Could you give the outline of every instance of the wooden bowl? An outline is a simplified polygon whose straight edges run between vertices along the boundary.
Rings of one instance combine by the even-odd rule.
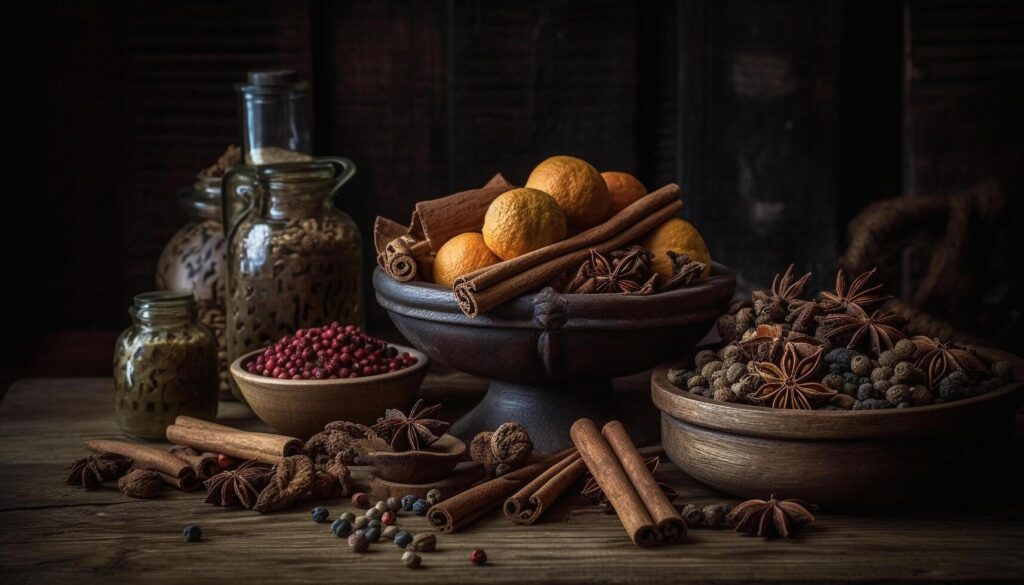
[[[436,481],[448,477],[465,454],[466,446],[464,442],[449,434],[445,434],[426,450],[401,452],[387,451],[373,451],[360,457],[376,469],[375,477],[390,482],[419,484]]]
[[[713,263],[710,277],[690,287],[646,296],[561,294],[549,288],[519,296],[473,319],[462,314],[450,288],[423,282],[398,283],[377,267],[373,279],[377,300],[409,342],[430,356],[436,363],[491,380],[487,395],[471,412],[453,424],[450,433],[468,442],[480,431],[491,431],[506,421],[515,420],[527,429],[538,452],[554,453],[572,445],[568,431],[572,423],[583,416],[599,422],[621,418],[636,441],[642,443],[655,437],[654,408],[622,401],[613,391],[610,379],[641,372],[694,347],[713,326],[718,315],[726,310],[736,287],[735,273],[719,263]]]
[[[371,425],[389,408],[405,409],[413,403],[415,395],[427,372],[428,356],[413,348],[393,345],[400,352],[408,352],[418,359],[416,364],[395,372],[358,378],[313,380],[285,380],[250,374],[241,365],[263,352],[258,350],[240,357],[231,364],[230,371],[248,405],[261,420],[283,434],[305,439],[322,430],[327,423],[339,420]]]
[[[1021,403],[1024,382],[1017,381],[979,396],[944,404],[910,408],[867,411],[801,411],[717,402],[676,388],[667,380],[667,366],[652,373],[652,398],[662,413],[662,438],[667,456],[692,477],[717,489],[742,498],[766,498],[772,494],[837,507],[868,507],[929,501],[933,496],[959,500],[958,483],[993,490],[1012,462],[1008,452],[1012,448],[1015,412]],[[1024,380],[1024,360],[995,350],[982,350],[986,355],[1013,361],[1016,380]]]

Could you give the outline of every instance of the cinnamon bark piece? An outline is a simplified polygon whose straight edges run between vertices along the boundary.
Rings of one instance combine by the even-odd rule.
[[[174,425],[169,426],[166,431],[167,440],[175,444],[188,446],[200,451],[217,452],[243,461],[253,459],[261,462],[275,464],[283,458],[301,453],[303,444],[299,439],[281,435],[243,431],[227,426],[185,416],[177,416]]]
[[[191,491],[199,488],[200,483],[191,464],[178,456],[158,448],[140,444],[111,440],[89,440],[86,445],[89,450],[100,453],[115,453],[133,459],[133,469],[143,469],[155,471],[160,473],[165,482],[184,491]]]
[[[466,232],[479,232],[482,228],[486,212],[492,201],[503,193],[514,188],[500,173],[494,176],[481,188],[464,191],[440,198],[416,203],[415,209],[408,234],[417,240],[426,241],[429,245],[431,252],[436,253],[451,238]]]
[[[218,454],[209,452],[200,452],[190,447],[181,445],[176,445],[170,448],[169,452],[187,461],[193,468],[199,480],[204,481],[216,474],[218,467]]]
[[[539,289],[567,270],[577,266],[589,257],[591,249],[604,254],[623,247],[640,238],[677,214],[683,208],[678,185],[669,184],[635,202],[605,222],[567,239],[512,259],[489,266],[459,277],[454,284],[454,295],[462,311],[469,317],[474,317],[512,298],[529,291]]]
[[[549,468],[554,463],[568,456],[573,451],[569,449],[539,462],[524,467],[483,483],[439,503],[430,508],[427,515],[428,521],[445,533],[451,533],[468,525],[501,505],[504,500]]]
[[[551,506],[586,470],[586,466],[579,453],[576,450],[550,467],[528,484],[507,499],[503,508],[505,516],[519,524],[531,524],[538,520]]]

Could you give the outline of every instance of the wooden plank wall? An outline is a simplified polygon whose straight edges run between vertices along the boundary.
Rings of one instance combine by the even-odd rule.
[[[5,318],[36,336],[57,329],[120,329],[127,321],[124,310],[133,294],[152,287],[152,269],[163,243],[184,219],[173,194],[238,135],[233,86],[251,68],[287,65],[314,81],[315,140],[319,152],[343,154],[356,161],[360,174],[344,191],[341,205],[358,220],[368,241],[374,214],[407,217],[414,201],[477,185],[499,170],[520,183],[535,163],[552,153],[575,153],[603,169],[631,170],[653,188],[671,180],[683,184],[687,216],[702,229],[715,257],[737,269],[745,288],[762,286],[791,260],[816,273],[818,284],[826,284],[843,243],[844,225],[866,202],[900,192],[905,143],[914,162],[912,190],[957,182],[995,161],[1019,161],[1024,130],[1010,117],[1021,94],[1020,8],[1003,2],[800,0],[499,0],[209,1],[13,2],[4,24],[18,74],[30,90],[15,96],[26,115],[14,121],[15,142],[28,145],[14,161],[33,172],[17,186],[18,229],[4,236],[26,251],[14,263],[25,284],[10,289]],[[903,31],[914,31],[914,72],[910,101],[903,101]],[[981,129],[964,121],[995,104],[1006,120],[984,115]],[[387,328],[386,315],[372,310],[370,327]],[[30,345],[4,341],[6,351]],[[903,113],[915,120],[905,133]]]

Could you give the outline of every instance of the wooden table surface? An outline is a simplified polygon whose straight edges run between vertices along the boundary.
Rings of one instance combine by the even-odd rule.
[[[0,576],[2,582],[133,583],[231,582],[420,583],[478,582],[497,583],[724,582],[927,582],[975,580],[1017,582],[1024,580],[1024,506],[1019,478],[988,489],[990,496],[967,501],[959,494],[950,492],[948,509],[863,516],[820,513],[817,524],[792,540],[765,541],[724,530],[692,530],[688,545],[643,550],[631,545],[616,517],[587,506],[562,507],[533,527],[513,526],[496,512],[456,535],[439,535],[438,552],[423,555],[424,567],[414,571],[400,564],[401,551],[389,543],[376,544],[364,555],[355,554],[324,525],[313,524],[308,514],[312,503],[266,517],[249,511],[222,509],[203,503],[203,494],[170,492],[155,500],[132,500],[109,488],[90,492],[64,484],[71,462],[86,454],[83,445],[88,438],[119,438],[112,414],[112,387],[110,379],[35,379],[18,381],[0,404]],[[453,393],[464,401],[480,394],[480,382],[461,375],[429,376],[423,392],[432,397]],[[725,500],[666,464],[658,476],[681,490],[680,502],[708,503]],[[237,403],[224,403],[221,419],[251,430],[264,428]],[[180,529],[191,522],[203,527],[204,541],[185,544]],[[477,568],[466,561],[470,549],[485,548],[490,564]],[[429,530],[424,518],[403,516],[399,524],[414,531]],[[345,501],[326,502],[333,516],[351,508]],[[367,469],[359,468],[356,479],[367,480]],[[1020,458],[1007,466],[1019,468]]]

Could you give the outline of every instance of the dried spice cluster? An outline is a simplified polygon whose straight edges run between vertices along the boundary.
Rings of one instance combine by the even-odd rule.
[[[922,336],[908,337],[903,318],[881,307],[891,297],[883,292],[883,285],[871,283],[876,270],[865,272],[848,284],[843,271],[838,272],[834,290],[820,293],[815,299],[802,298],[811,273],[795,278],[792,265],[782,274],[776,276],[769,291],[754,291],[750,304],[739,304],[718,320],[718,329],[726,345],[717,351],[704,350],[695,357],[695,370],[681,368],[669,370],[669,382],[694,394],[725,402],[742,402],[778,408],[799,409],[861,410],[911,407],[946,402],[978,395],[1004,385],[1014,377],[1011,363],[1004,361],[989,363],[971,348]]]
[[[575,272],[575,276],[564,288],[564,292],[572,294],[613,294],[646,295],[685,287],[700,277],[706,268],[704,263],[690,260],[689,256],[677,254],[671,250],[667,252],[672,268],[672,276],[663,283],[658,283],[659,275],[653,268],[654,254],[646,248],[636,244],[610,253],[606,256],[591,248],[589,260],[584,261]]]

